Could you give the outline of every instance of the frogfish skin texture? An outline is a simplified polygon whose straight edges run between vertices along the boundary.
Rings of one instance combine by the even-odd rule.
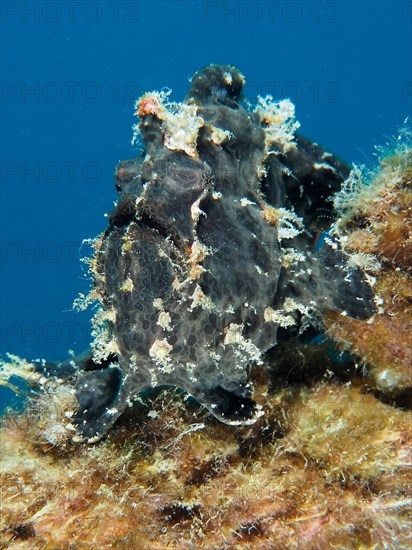
[[[234,67],[212,65],[195,74],[184,104],[169,104],[164,94],[147,93],[138,101],[139,130],[145,146],[141,156],[119,163],[115,176],[120,198],[109,218],[109,225],[95,247],[94,285],[103,309],[110,344],[93,365],[78,376],[76,390],[79,406],[73,421],[82,437],[91,441],[105,434],[124,410],[144,389],[168,384],[185,390],[224,423],[251,423],[261,414],[252,399],[249,371],[252,364],[262,364],[263,354],[276,345],[278,328],[291,326],[314,311],[337,310],[358,319],[368,319],[374,312],[373,291],[358,268],[350,267],[338,244],[331,239],[315,254],[312,250],[314,232],[322,229],[324,213],[332,209],[329,199],[348,174],[347,166],[322,148],[297,134],[288,142],[274,121],[261,110],[246,110],[241,102],[244,78]],[[286,216],[286,227],[291,230],[286,247],[281,218]]]

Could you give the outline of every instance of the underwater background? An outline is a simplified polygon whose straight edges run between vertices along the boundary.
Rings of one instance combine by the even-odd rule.
[[[172,88],[172,100],[182,101],[188,87],[187,78],[200,68],[211,63],[236,65],[247,78],[246,97],[254,104],[257,96],[271,94],[275,99],[290,98],[295,104],[301,133],[323,145],[346,161],[372,166],[376,163],[375,146],[391,141],[410,113],[412,102],[412,57],[411,48],[412,2],[394,1],[288,2],[139,1],[135,2],[23,2],[5,1],[1,3],[1,75],[2,79],[1,168],[1,354],[10,353],[27,358],[64,359],[70,350],[79,353],[91,343],[90,312],[73,312],[72,304],[79,292],[86,293],[90,284],[80,258],[90,252],[82,240],[95,237],[108,224],[103,214],[110,211],[116,198],[113,175],[117,161],[136,156],[137,146],[131,146],[134,101],[146,91]],[[10,403],[13,393],[0,387],[1,407]]]

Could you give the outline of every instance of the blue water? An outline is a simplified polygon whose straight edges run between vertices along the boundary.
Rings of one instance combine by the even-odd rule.
[[[29,358],[66,358],[69,349],[80,352],[90,343],[90,312],[74,313],[71,305],[78,292],[87,292],[89,284],[79,259],[82,239],[96,236],[106,225],[104,213],[109,212],[116,197],[112,173],[117,161],[135,156],[137,150],[131,146],[134,101],[143,91],[170,87],[174,101],[183,99],[190,75],[208,63],[235,64],[248,79],[246,91],[252,101],[259,95],[270,93],[276,98],[290,97],[295,103],[301,133],[323,144],[348,161],[372,165],[374,161],[374,147],[395,134],[412,109],[412,67],[411,58],[412,1],[271,2],[194,2],[190,1],[84,2],[17,2],[4,0],[1,4],[1,75],[2,79],[1,126],[1,270],[1,350]],[[11,396],[3,392],[3,403]]]

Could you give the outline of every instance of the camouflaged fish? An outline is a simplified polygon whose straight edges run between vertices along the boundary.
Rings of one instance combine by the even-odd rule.
[[[92,263],[94,289],[103,307],[98,315],[93,357],[85,355],[81,366],[88,371],[79,375],[76,390],[79,406],[72,419],[82,437],[92,442],[105,434],[124,410],[145,389],[165,385],[181,388],[200,402],[222,422],[237,424],[253,423],[261,413],[253,400],[249,372],[251,365],[262,364],[264,353],[276,345],[278,327],[289,328],[316,318],[317,312],[331,308],[363,321],[374,313],[373,293],[361,270],[348,262],[337,241],[329,237],[316,254],[312,249],[314,234],[324,229],[323,220],[333,216],[330,198],[348,175],[349,167],[317,145],[296,134],[293,106],[289,101],[274,102],[271,97],[261,98],[253,111],[241,103],[244,78],[234,67],[212,65],[194,75],[185,103],[170,103],[168,93],[147,93],[136,103],[140,124],[135,128],[145,142],[142,155],[118,164],[115,183],[120,195],[114,211],[110,214],[108,227],[96,244],[96,253]]]

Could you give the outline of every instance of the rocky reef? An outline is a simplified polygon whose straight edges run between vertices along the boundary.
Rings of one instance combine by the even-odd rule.
[[[351,319],[328,315],[328,332],[333,339],[339,342],[342,348],[350,350],[358,355],[370,385],[383,396],[409,402],[412,396],[412,332],[411,315],[412,293],[412,193],[411,187],[412,175],[412,157],[410,136],[405,135],[395,149],[384,155],[377,170],[363,177],[359,170],[354,170],[341,191],[334,199],[339,215],[333,230],[341,235],[346,250],[357,258],[369,271],[375,282],[374,287],[380,303],[380,311],[371,324],[363,324]]]
[[[407,412],[379,401],[361,382],[346,384],[325,380],[311,387],[297,386],[272,394],[262,380],[255,381],[255,396],[265,413],[253,426],[239,427],[226,425],[211,417],[205,409],[188,405],[175,390],[168,390],[127,412],[105,439],[94,445],[73,445],[67,415],[76,405],[74,396],[64,384],[48,390],[32,402],[24,415],[10,417],[4,422],[1,433],[2,461],[0,476],[2,491],[1,545],[5,548],[101,549],[118,548],[194,548],[388,548],[406,549],[410,547],[411,478],[410,461],[412,446],[411,418]]]
[[[1,364],[0,383],[13,387],[17,377],[27,383],[28,402],[24,412],[5,415],[0,432],[2,505],[0,546],[7,548],[99,549],[128,548],[409,548],[412,542],[410,533],[412,449],[410,331],[411,299],[411,143],[407,135],[381,157],[380,165],[372,174],[353,169],[322,147],[299,135],[292,103],[260,97],[257,107],[246,107],[242,97],[244,78],[235,67],[212,65],[194,75],[184,103],[171,103],[167,93],[149,92],[137,101],[135,136],[142,138],[143,153],[118,165],[114,179],[120,195],[105,232],[94,241],[95,255],[88,261],[93,282],[91,294],[76,301],[82,307],[97,299],[100,307],[94,318],[92,350],[59,363],[26,361],[13,356]]]

